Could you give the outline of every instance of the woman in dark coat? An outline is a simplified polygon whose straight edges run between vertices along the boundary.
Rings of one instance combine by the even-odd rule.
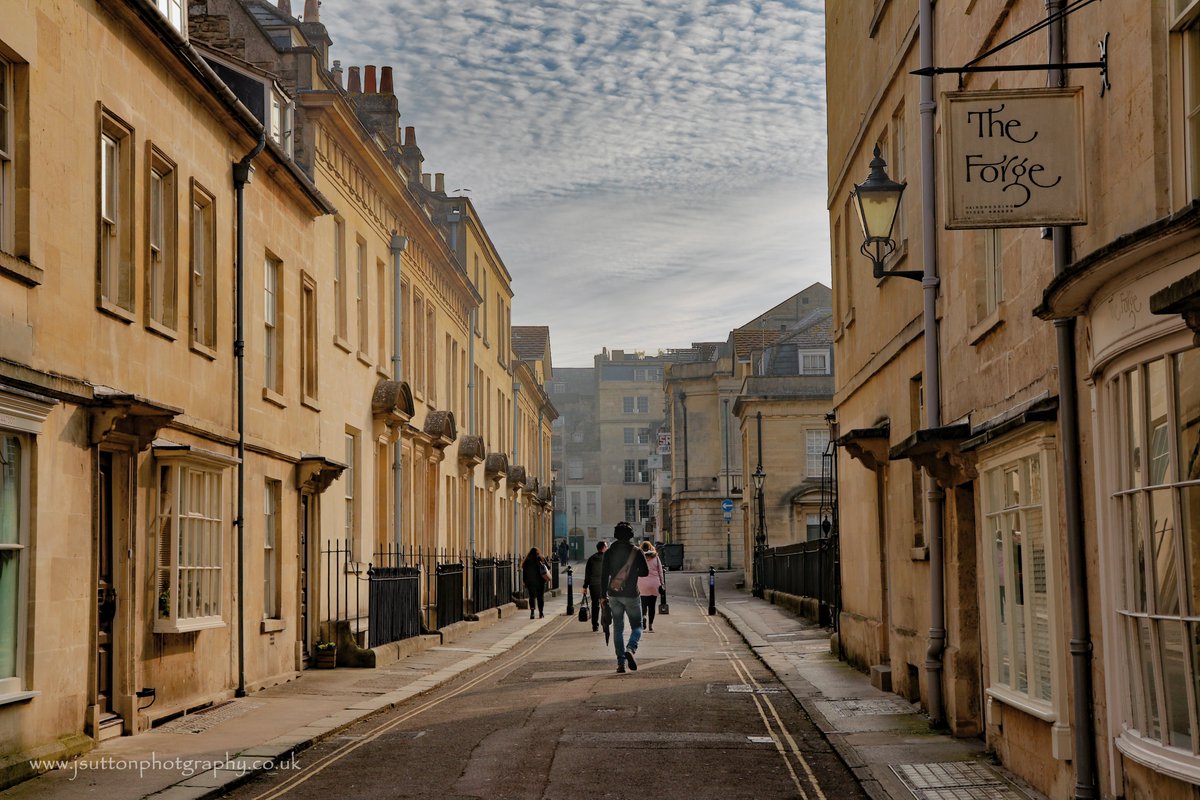
[[[522,563],[522,575],[529,601],[530,619],[534,619],[535,607],[539,617],[544,617],[544,594],[549,575],[549,568],[537,547],[532,547]]]

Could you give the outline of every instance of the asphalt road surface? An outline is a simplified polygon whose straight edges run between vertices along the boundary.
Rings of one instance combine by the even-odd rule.
[[[656,618],[655,632],[644,634],[638,653],[639,671],[617,675],[614,649],[576,617],[559,616],[504,656],[436,691],[358,724],[298,755],[299,770],[261,775],[226,796],[247,800],[322,798],[402,798],[511,800],[610,798],[641,800],[771,799],[835,800],[866,797],[858,784],[794,700],[720,616],[707,616],[707,576],[671,574],[670,615]]]

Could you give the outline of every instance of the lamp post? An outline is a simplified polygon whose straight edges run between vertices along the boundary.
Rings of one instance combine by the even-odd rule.
[[[765,514],[763,500],[763,490],[766,476],[762,470],[762,465],[760,462],[752,476],[755,492],[757,511],[757,524],[755,536],[754,589],[754,595],[760,598],[764,596],[763,575],[764,560],[766,545]]]

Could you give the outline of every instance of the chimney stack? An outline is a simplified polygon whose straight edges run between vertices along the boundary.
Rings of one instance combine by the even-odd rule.
[[[393,81],[393,67],[384,65],[381,69],[379,88],[379,94],[394,94]]]
[[[366,65],[364,69],[364,93],[369,94],[376,94],[376,65]]]
[[[305,5],[304,18],[304,22],[311,23],[319,22],[319,0],[306,0]]]
[[[360,69],[358,66],[350,66],[349,69],[347,92],[351,94],[361,94]]]
[[[432,192],[432,177],[430,173],[422,173],[421,178],[421,182],[425,189]]]
[[[404,146],[416,146],[417,144],[415,130],[415,126],[406,126],[405,131]]]
[[[438,172],[440,173],[435,173],[435,191],[438,193],[445,194],[445,178],[444,173]]]
[[[287,15],[292,16],[291,0],[278,0],[278,10]]]
[[[339,89],[343,88],[342,79],[342,75],[343,73],[340,60],[333,60],[333,68],[331,72],[332,77],[336,85]]]

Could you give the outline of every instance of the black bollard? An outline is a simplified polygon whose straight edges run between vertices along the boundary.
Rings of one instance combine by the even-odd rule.
[[[709,601],[708,614],[711,616],[716,615],[715,592],[715,568],[710,565],[709,574]]]
[[[574,614],[573,581],[573,571],[572,567],[568,565],[566,569],[567,575],[567,594],[568,596],[566,614],[569,616]]]

